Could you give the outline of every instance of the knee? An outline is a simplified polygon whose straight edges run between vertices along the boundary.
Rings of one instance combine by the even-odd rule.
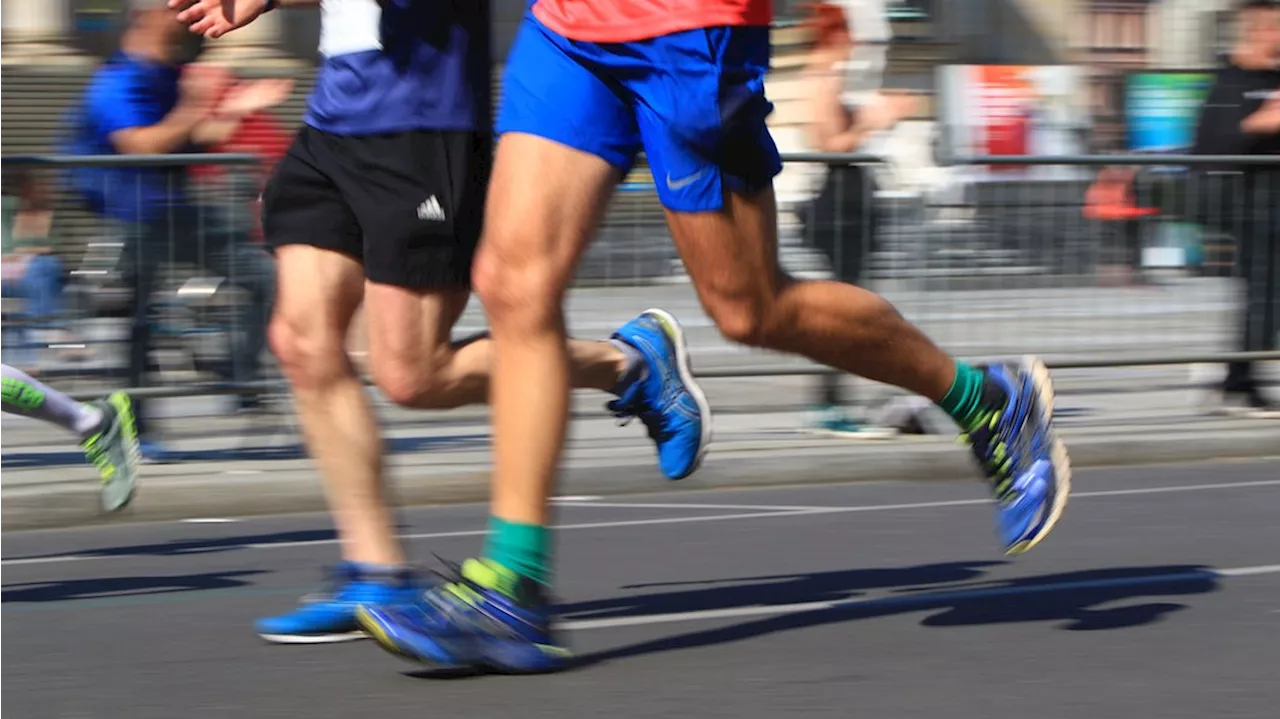
[[[488,235],[478,254],[473,268],[472,279],[473,289],[483,305],[490,324],[496,328],[513,325],[539,327],[553,326],[558,322],[560,302],[569,279],[566,272],[551,254],[520,247],[519,239],[499,230]]]
[[[759,302],[723,302],[709,307],[709,313],[723,337],[733,342],[752,347],[762,347],[768,344],[769,327],[767,305]]]
[[[276,313],[271,319],[268,329],[268,340],[272,353],[277,357],[282,371],[294,386],[299,389],[323,387],[338,379],[352,374],[351,366],[345,352],[343,337],[340,333],[304,316]]]
[[[370,370],[375,384],[387,399],[400,406],[422,409],[451,409],[448,389],[441,380],[440,364],[432,358],[412,357],[401,354],[380,354],[374,351],[371,355]]]
[[[761,288],[757,291],[748,293],[706,293],[703,297],[703,304],[722,335],[730,341],[751,347],[770,348],[776,344],[776,336],[779,328],[776,309],[780,295],[791,281],[788,279],[780,283]]]

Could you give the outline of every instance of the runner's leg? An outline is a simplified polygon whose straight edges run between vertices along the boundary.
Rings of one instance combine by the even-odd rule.
[[[644,101],[638,103],[638,124],[674,239],[705,308],[728,338],[748,345],[799,354],[821,363],[912,391],[936,402],[962,427],[987,472],[999,502],[998,529],[1009,553],[1025,552],[1047,536],[1061,514],[1069,491],[1070,470],[1065,450],[1052,431],[1053,393],[1044,364],[1031,357],[1018,366],[974,367],[951,359],[877,294],[845,283],[794,280],[777,263],[777,211],[771,183],[782,166],[765,121],[773,106],[764,97],[764,77],[769,67],[768,27],[713,28],[698,34],[675,34],[661,39],[669,48],[650,59],[656,68],[676,53],[689,59],[679,73],[661,72],[630,75],[627,86]]]
[[[3,372],[3,408],[5,412],[29,417],[54,424],[83,439],[95,431],[103,419],[103,413],[99,407],[79,402],[39,381],[17,368],[6,364],[1,365]]]
[[[371,309],[366,321],[370,338],[370,368],[375,382],[388,398],[399,405],[424,409],[450,409],[470,405],[487,403],[493,357],[493,343],[487,333],[457,341],[450,340],[453,328],[470,299],[470,290],[423,294],[391,285],[368,283],[365,289],[366,307]],[[610,342],[569,340],[572,387],[613,392],[636,360]]]
[[[116,392],[105,398],[88,404],[81,403],[8,365],[3,365],[3,408],[5,412],[26,416],[57,425],[76,436],[87,459],[100,474],[102,485],[102,508],[107,511],[117,511],[130,503],[135,492],[140,459],[135,415],[130,397],[122,392]]]
[[[945,396],[957,374],[954,361],[898,313],[886,299],[854,285],[831,281],[798,281],[784,274],[777,262],[776,211],[771,187],[749,196],[728,193],[724,212],[683,213],[667,212],[670,228],[704,307],[727,338],[739,343],[802,355],[838,369],[904,388],[938,402]]]
[[[481,246],[474,273],[476,290],[485,307],[491,332],[494,463],[490,529],[482,559],[463,562],[458,581],[433,590],[413,606],[362,608],[361,624],[389,651],[442,665],[483,666],[516,671],[546,671],[564,666],[565,654],[550,629],[550,606],[545,592],[551,576],[551,540],[548,505],[565,437],[571,373],[562,302],[577,261],[605,210],[611,191],[630,165],[638,144],[633,115],[620,90],[573,58],[569,44],[532,20],[526,20],[507,64],[499,142]],[[614,335],[640,352],[655,370],[623,387],[616,408],[643,418],[657,441],[664,472],[676,479],[695,468],[707,441],[705,401],[695,398],[679,328],[665,312],[647,312]]]

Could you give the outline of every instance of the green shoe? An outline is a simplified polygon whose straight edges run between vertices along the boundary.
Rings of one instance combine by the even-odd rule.
[[[127,506],[134,497],[141,458],[136,428],[136,421],[130,398],[124,392],[117,392],[102,400],[92,403],[103,412],[103,420],[99,430],[84,440],[81,445],[87,459],[100,473],[102,485],[102,508],[108,512],[115,512]]]
[[[816,410],[810,423],[810,430],[816,433],[848,438],[871,439],[890,439],[898,435],[898,431],[891,427],[881,427],[862,424],[852,419],[839,407],[827,407]]]

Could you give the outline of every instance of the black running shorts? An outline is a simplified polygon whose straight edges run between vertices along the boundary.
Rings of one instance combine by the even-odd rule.
[[[291,244],[304,244],[346,254],[362,262],[368,281],[418,290],[469,288],[471,264],[479,241],[494,143],[489,133],[454,131],[422,131],[365,136],[339,136],[304,126],[275,170],[263,193],[262,217],[266,242],[273,248]]]

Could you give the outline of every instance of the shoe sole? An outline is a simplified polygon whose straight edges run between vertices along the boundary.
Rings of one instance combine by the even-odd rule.
[[[470,665],[442,662],[407,652],[376,620],[362,609],[357,609],[357,620],[370,638],[374,640],[375,644],[391,655],[419,666],[424,666],[434,670],[484,672],[512,675],[533,675],[560,672],[570,667],[572,661],[568,658],[563,665],[529,669],[512,666],[489,660],[480,660],[476,665]]]
[[[1052,426],[1055,403],[1055,396],[1048,368],[1038,357],[1026,356],[1021,361],[1021,368],[1030,375],[1036,394],[1043,422],[1052,432],[1051,464],[1054,472],[1055,496],[1048,518],[1037,534],[1008,548],[1005,554],[1014,555],[1024,553],[1035,547],[1047,537],[1061,518],[1069,499],[1072,475],[1069,457],[1065,445],[1057,436]]]
[[[674,481],[685,478],[694,473],[700,466],[708,450],[713,438],[712,416],[710,406],[702,389],[693,376],[687,342],[682,325],[671,313],[656,307],[644,311],[641,315],[651,315],[657,318],[667,331],[676,349],[677,370],[683,383],[695,401],[702,419],[699,451],[690,469],[679,477],[670,478]]]
[[[337,643],[361,640],[369,638],[365,631],[358,631],[318,635],[296,635],[259,633],[258,636],[266,642],[274,644],[285,644],[300,645]]]

